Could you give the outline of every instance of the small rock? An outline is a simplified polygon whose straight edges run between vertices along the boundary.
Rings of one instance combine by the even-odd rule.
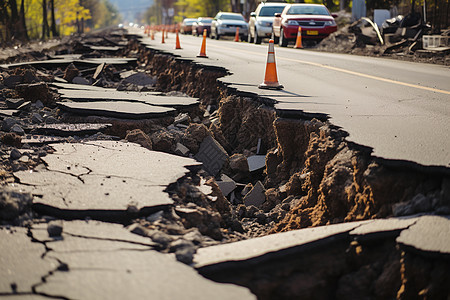
[[[247,160],[249,168],[249,171],[252,172],[265,168],[265,155],[255,155],[248,157]]]
[[[60,237],[63,231],[63,221],[61,220],[53,220],[55,221],[50,221],[47,226],[47,231],[50,237]]]
[[[38,100],[34,103],[34,105],[37,109],[41,109],[44,108],[44,103],[43,105],[42,101]]]
[[[246,217],[251,218],[255,217],[256,214],[260,212],[260,211],[256,206],[250,205],[252,206],[247,207],[247,210]]]
[[[18,107],[17,109],[19,110],[26,111],[30,110],[31,106],[31,102],[30,101],[26,101],[28,102],[25,102]]]
[[[8,190],[4,189],[0,191],[0,220],[13,220],[25,211],[26,208],[31,206],[33,198],[31,194],[25,193],[20,193],[13,191]]]
[[[187,157],[189,153],[189,149],[182,144],[181,143],[177,143],[176,146],[175,151],[174,149],[175,154],[182,156],[183,156]]]
[[[13,88],[18,84],[22,83],[23,79],[23,77],[19,75],[12,75],[5,78],[4,77],[3,84],[9,88]]]
[[[141,225],[137,223],[132,223],[128,228],[129,231],[133,233],[144,237],[148,237],[150,233],[150,232],[148,229]]]
[[[189,124],[191,120],[191,119],[187,113],[180,113],[180,114],[176,116],[174,120],[174,124],[178,124],[182,123]]]
[[[67,80],[68,82],[72,82],[73,79],[79,74],[79,70],[75,67],[73,63],[72,63],[65,69],[63,79]]]
[[[191,231],[187,233],[182,236],[183,239],[186,240],[193,242],[195,245],[199,245],[203,241],[203,237],[202,235],[197,228],[193,228],[192,231]]]
[[[11,127],[10,132],[17,134],[21,136],[25,135],[25,133],[21,126],[17,125],[19,124],[15,124]]]
[[[163,213],[165,212],[161,211],[159,211],[157,212],[152,214],[145,219],[150,222],[155,222],[162,219],[163,217]]]
[[[151,233],[150,237],[152,240],[154,242],[161,245],[162,248],[167,248],[170,242],[173,240],[171,236],[163,232],[157,231],[153,231],[155,232]]]
[[[222,174],[220,180],[217,180],[216,183],[219,187],[221,191],[224,196],[228,196],[237,186],[236,184],[231,178],[224,174]]]
[[[14,118],[8,117],[4,119],[2,123],[2,130],[8,132],[9,132],[14,125],[18,123],[17,122]]]
[[[33,113],[31,119],[32,123],[37,124],[43,123],[44,121],[44,120],[40,114],[38,113]]]
[[[193,257],[196,251],[195,245],[190,241],[184,240],[185,239],[180,239],[176,241],[175,241],[170,244],[170,250],[171,252],[175,252],[176,259],[181,262],[187,264],[191,264],[193,260]]]
[[[229,164],[231,169],[236,172],[249,172],[249,166],[247,160],[247,159],[244,155],[240,154],[233,154],[229,159]]]
[[[77,76],[72,79],[72,83],[75,84],[86,85],[90,85],[90,81],[87,79],[83,77]]]
[[[284,203],[281,205],[281,209],[286,210],[284,211],[289,211],[291,207],[290,203]]]
[[[11,150],[10,157],[11,159],[15,160],[19,159],[22,155],[22,154],[18,149],[14,148]]]

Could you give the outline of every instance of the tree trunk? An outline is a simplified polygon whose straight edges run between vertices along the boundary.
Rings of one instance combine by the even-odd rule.
[[[55,14],[54,0],[50,0],[51,12],[51,28],[52,36],[55,37],[59,37],[59,34],[56,27]]]
[[[45,0],[43,0],[42,5],[43,11],[43,15],[42,32],[42,37],[43,41],[46,37],[50,37],[49,32],[49,27],[47,17],[47,1]]]
[[[21,37],[23,40],[28,41],[29,39],[26,24],[25,15],[25,11],[24,4],[25,0],[22,0],[21,2],[20,15],[20,25],[19,27],[21,31],[22,32]]]

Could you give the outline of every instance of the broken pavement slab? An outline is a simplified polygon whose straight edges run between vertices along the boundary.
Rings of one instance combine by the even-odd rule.
[[[27,229],[19,227],[11,227],[8,229],[4,227],[0,227],[0,266],[0,294],[14,293],[12,287],[15,287],[15,291],[23,293],[32,292],[32,287],[41,282],[41,278],[57,268],[59,264],[56,260],[51,259],[43,260],[42,257],[46,251],[45,246],[40,243],[32,242],[31,238],[27,236]]]
[[[248,157],[247,160],[249,168],[249,171],[252,172],[265,168],[265,162],[266,156],[264,155],[255,155]]]
[[[138,144],[110,141],[98,141],[94,142],[66,144],[51,144],[56,153],[41,158],[47,166],[31,171],[24,171],[13,173],[19,182],[13,184],[14,188],[32,193],[34,197],[34,207],[50,214],[56,215],[62,218],[103,218],[126,217],[130,208],[134,211],[156,211],[173,203],[168,194],[164,192],[165,187],[190,171],[185,167],[201,165],[196,160],[145,149]]]
[[[120,91],[109,89],[98,90],[92,89],[86,90],[62,89],[58,89],[58,93],[65,99],[69,99],[75,101],[110,101],[114,100],[121,101],[139,102],[156,106],[179,107],[185,107],[194,105],[198,105],[198,98],[166,96],[162,96],[160,92],[142,92]]]
[[[58,106],[65,111],[75,114],[82,115],[93,115],[125,119],[144,119],[165,116],[176,111],[175,109],[166,107],[149,105],[137,102],[115,101],[97,101],[93,102],[57,102]]]
[[[266,260],[278,257],[282,257],[289,253],[299,253],[312,247],[326,247],[329,242],[342,237],[342,235],[370,221],[363,221],[361,222],[343,223],[339,224],[303,229],[280,233],[238,242],[218,245],[199,249],[194,258],[194,267],[201,270],[199,272],[215,272],[225,268],[232,268],[241,264],[248,265],[261,264]]]
[[[36,125],[26,128],[26,130],[32,130],[37,133],[42,134],[62,136],[72,136],[76,135],[79,136],[90,135],[94,134],[98,132],[103,132],[109,128],[113,125],[109,123],[74,123],[76,124],[68,123],[57,123],[59,124],[54,124]]]
[[[226,175],[224,174],[222,174],[220,178],[220,180],[216,180],[216,182],[219,187],[221,191],[224,196],[228,196],[232,191],[236,189],[237,185],[235,181]]]
[[[396,241],[400,244],[416,251],[435,254],[446,255],[448,258],[450,254],[450,216],[435,216],[429,215],[420,217],[415,224],[411,225],[408,229],[402,231]]]

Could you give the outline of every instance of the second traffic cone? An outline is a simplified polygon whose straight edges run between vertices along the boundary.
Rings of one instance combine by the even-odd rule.
[[[196,56],[198,57],[202,57],[207,58],[208,56],[206,54],[206,41],[207,31],[208,30],[204,29],[203,34],[203,38],[201,47],[199,55]]]
[[[303,48],[302,43],[302,35],[301,31],[302,29],[300,25],[298,28],[298,33],[295,46],[293,47],[296,48]]]
[[[284,87],[278,82],[277,75],[275,59],[274,46],[274,40],[271,39],[269,42],[268,54],[265,74],[264,81],[258,87],[258,88],[263,89],[283,89]]]
[[[234,42],[239,42],[239,26],[238,28],[237,26],[236,31]]]
[[[165,43],[165,32],[163,28],[162,33],[162,38],[161,43]]]
[[[151,30],[151,35],[150,33],[151,40],[155,40],[155,36],[154,33],[155,29],[153,27]]]
[[[182,49],[180,43],[179,35],[178,30],[177,28],[176,30],[176,44],[175,49]]]

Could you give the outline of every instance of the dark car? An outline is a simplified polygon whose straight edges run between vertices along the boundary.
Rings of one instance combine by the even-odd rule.
[[[184,34],[191,34],[192,32],[192,27],[193,23],[197,21],[197,19],[195,18],[185,18],[182,23],[180,28],[180,32]]]
[[[208,30],[207,31],[207,36],[209,36],[211,31],[211,24],[213,19],[209,17],[199,17],[196,22],[193,23],[192,28],[192,34],[198,36],[203,34],[204,29]]]
[[[329,11],[324,5],[316,4],[291,4],[286,6],[281,14],[276,14],[273,25],[274,38],[281,46],[286,47],[289,42],[297,40],[298,28],[301,25],[302,39],[319,42],[326,37],[337,30],[337,25]]]
[[[241,14],[237,13],[219,12],[215,17],[212,22],[211,27],[211,38],[220,39],[221,36],[234,36],[236,32],[237,28],[239,28],[240,39],[244,41],[244,37],[247,38],[248,32],[248,25],[244,18]]]

